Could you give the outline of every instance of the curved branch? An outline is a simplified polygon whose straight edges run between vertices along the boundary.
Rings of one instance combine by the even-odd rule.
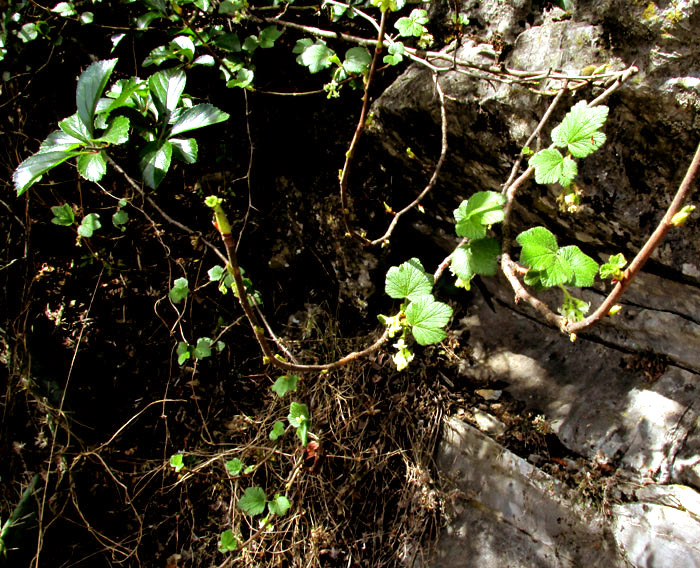
[[[384,235],[370,242],[370,244],[374,245],[387,243],[397,224],[400,217],[415,207],[419,205],[420,201],[432,190],[436,183],[447,154],[447,117],[445,103],[445,96],[439,84],[438,74],[434,74],[434,81],[440,100],[441,122],[441,146],[440,155],[431,177],[428,183],[421,193],[409,204],[399,211],[395,213],[391,222]]]

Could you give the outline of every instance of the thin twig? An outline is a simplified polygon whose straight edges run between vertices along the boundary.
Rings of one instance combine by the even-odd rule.
[[[422,199],[432,190],[436,183],[446,157],[448,147],[447,140],[447,116],[445,104],[445,97],[439,82],[438,74],[434,74],[434,83],[439,96],[441,117],[441,148],[439,158],[429,182],[423,190],[412,202],[396,213],[385,233],[382,237],[371,241],[371,245],[387,243],[397,224],[400,217],[409,211],[418,206]]]
[[[357,126],[347,152],[343,168],[340,175],[340,193],[342,214],[346,230],[351,237],[365,245],[371,242],[356,231],[352,225],[350,218],[351,214],[347,188],[350,167],[361,136],[365,128],[369,108],[370,92],[370,88],[382,47],[387,18],[387,13],[385,10],[382,14],[378,36],[374,54],[367,76],[363,97],[363,104]]]
[[[655,230],[627,268],[622,279],[615,286],[609,295],[595,312],[580,322],[567,323],[564,330],[568,333],[574,333],[586,328],[606,316],[615,304],[626,290],[668,232],[673,226],[672,219],[681,209],[697,180],[700,173],[700,143],[697,148],[693,159],[687,170],[683,180],[678,189],[671,204]]]
[[[280,358],[273,352],[261,326],[256,313],[251,306],[251,302],[246,290],[237,257],[232,235],[228,233],[219,231],[227,253],[229,266],[233,276],[239,302],[250,324],[264,357],[264,361],[284,371],[301,372],[326,372],[339,368],[376,351],[388,340],[388,330],[384,331],[382,335],[370,346],[360,351],[351,353],[333,362],[324,364],[300,364],[290,363]]]

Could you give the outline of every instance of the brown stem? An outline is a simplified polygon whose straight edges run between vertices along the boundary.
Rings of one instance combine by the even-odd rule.
[[[247,293],[238,262],[233,238],[230,233],[220,233],[228,255],[228,263],[231,268],[240,304],[249,322],[266,362],[284,371],[301,372],[317,372],[330,371],[346,365],[379,349],[388,339],[388,329],[372,344],[363,350],[351,353],[333,362],[324,364],[300,364],[292,363],[279,359],[272,350],[257,316],[251,305],[250,299]]]
[[[679,212],[692,189],[700,174],[700,144],[698,144],[693,160],[690,164],[671,204],[655,230],[627,268],[622,279],[615,286],[609,295],[595,312],[580,322],[573,322],[566,325],[564,329],[568,333],[574,333],[583,329],[604,318],[626,290],[668,232],[673,226],[671,221],[674,215]]]
[[[370,241],[356,231],[352,225],[350,218],[350,206],[347,188],[349,172],[359,140],[365,128],[369,106],[370,95],[369,92],[371,84],[375,71],[377,62],[382,48],[387,18],[387,12],[382,12],[379,32],[374,55],[368,73],[363,96],[363,104],[359,120],[351,142],[347,151],[344,165],[340,177],[340,193],[342,214],[346,231],[351,237],[365,245],[370,244]]]
[[[432,175],[428,183],[421,193],[409,204],[399,211],[395,213],[391,222],[384,235],[370,242],[371,245],[381,244],[389,241],[390,237],[398,223],[400,217],[415,207],[419,205],[420,201],[432,190],[436,183],[447,154],[447,118],[444,94],[439,84],[438,74],[434,74],[435,85],[440,99],[441,121],[441,149],[439,158]]]

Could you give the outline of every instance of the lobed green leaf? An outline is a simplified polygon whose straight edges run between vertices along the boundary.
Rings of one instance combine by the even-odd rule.
[[[573,156],[579,158],[586,157],[598,149],[606,140],[605,134],[599,131],[605,123],[609,111],[608,107],[602,105],[591,107],[584,101],[580,101],[571,108],[560,125],[552,129],[552,141],[559,147],[566,147]]]
[[[416,341],[421,345],[427,345],[440,342],[446,335],[444,328],[451,318],[453,311],[449,305],[435,300],[432,295],[424,295],[412,301],[406,309],[406,321],[412,326],[411,331]]]
[[[488,276],[495,275],[497,270],[497,258],[500,253],[500,244],[494,239],[487,237],[482,239],[473,240],[467,244],[459,246],[453,253],[451,261],[451,270],[466,285],[474,275],[478,274]]]
[[[433,285],[433,280],[432,276],[427,274],[419,260],[415,257],[397,267],[391,267],[387,273],[385,284],[385,290],[386,294],[393,298],[402,299],[407,298],[411,300],[431,293]]]
[[[558,255],[564,258],[573,271],[573,278],[566,284],[579,287],[587,287],[593,285],[595,277],[598,272],[598,264],[594,259],[584,253],[575,245],[559,248]]]
[[[472,239],[479,239],[485,237],[487,227],[492,224],[503,221],[504,217],[503,207],[505,203],[505,196],[499,193],[491,191],[474,193],[469,199],[462,202],[454,212],[454,216],[456,221],[456,233],[460,236]]]
[[[244,495],[239,500],[237,504],[238,508],[248,515],[253,516],[263,513],[267,502],[265,491],[260,487],[254,486],[256,487],[250,487],[245,490]]]

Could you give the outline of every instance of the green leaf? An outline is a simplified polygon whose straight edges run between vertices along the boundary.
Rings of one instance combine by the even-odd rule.
[[[193,65],[212,67],[216,65],[216,61],[212,55],[205,54],[198,57],[194,60]]]
[[[552,139],[557,147],[567,147],[569,152],[575,157],[580,158],[586,157],[598,149],[606,140],[605,134],[599,131],[605,123],[609,111],[608,107],[602,105],[589,108],[585,101],[580,101],[571,108],[560,125],[552,130]]]
[[[175,54],[182,54],[189,63],[193,60],[195,52],[195,46],[192,40],[187,36],[178,36],[170,42],[171,48]]]
[[[170,132],[170,136],[174,136],[188,131],[204,127],[225,121],[229,118],[229,114],[224,112],[209,103],[204,104],[199,104],[180,113],[171,128]]]
[[[75,222],[75,218],[73,209],[71,205],[65,202],[63,205],[51,207],[51,211],[54,216],[51,220],[52,223],[57,225],[64,226],[72,226]]]
[[[77,168],[82,177],[90,181],[96,182],[102,179],[107,170],[107,164],[103,150],[98,152],[79,155],[77,159]]]
[[[527,267],[531,267],[538,271],[546,269],[553,265],[556,259],[558,248],[556,238],[550,231],[543,227],[535,227],[517,235],[516,240],[522,247],[520,258],[520,263]]]
[[[458,208],[454,211],[454,215],[456,222],[456,233],[460,236],[472,239],[479,239],[485,237],[487,226],[503,221],[504,217],[503,207],[505,203],[505,196],[499,193],[491,191],[477,192],[467,200],[462,202]]]
[[[284,434],[285,428],[284,423],[280,421],[276,421],[273,426],[271,432],[270,430],[269,436],[270,440],[275,441]]]
[[[209,280],[217,282],[226,274],[226,268],[220,265],[216,265],[207,271],[207,275],[208,273]]]
[[[243,496],[239,500],[237,504],[238,508],[248,515],[253,516],[260,514],[264,512],[267,500],[265,492],[261,487],[254,486],[256,487],[250,487],[246,489]]]
[[[120,209],[113,214],[112,218],[112,222],[115,227],[120,228],[124,231],[126,229],[122,226],[128,222],[129,218],[128,212],[123,209]]]
[[[190,351],[190,347],[188,343],[181,341],[177,345],[178,364],[183,365],[185,361],[190,358],[191,354]]]
[[[234,458],[224,463],[228,474],[233,477],[237,476],[243,471],[244,465],[242,461],[238,458]]]
[[[275,41],[283,34],[276,26],[272,25],[265,28],[261,31],[259,40],[259,44],[262,49],[273,48]]]
[[[98,61],[90,65],[79,77],[76,93],[76,98],[78,114],[91,137],[95,129],[93,123],[96,108],[99,100],[105,88],[111,74],[117,62],[116,57],[115,59]]]
[[[82,220],[80,225],[77,230],[78,233],[81,237],[88,238],[92,237],[94,232],[95,231],[101,228],[101,224],[99,220],[99,214],[93,213],[88,213]]]
[[[291,504],[288,498],[279,494],[275,494],[275,496],[272,500],[268,502],[268,508],[269,512],[273,515],[281,516],[285,515],[291,506]]]
[[[426,10],[422,9],[414,9],[408,17],[399,18],[393,26],[399,31],[400,36],[405,37],[420,37],[424,31],[424,25],[429,21]]]
[[[385,291],[390,297],[400,299],[407,298],[410,300],[432,293],[433,281],[432,276],[427,274],[419,260],[417,258],[413,258],[408,261],[403,263],[397,267],[391,267],[387,272],[385,284]]]
[[[290,409],[288,417],[289,424],[298,429],[304,422],[308,422],[310,417],[309,413],[308,408],[305,404],[296,402],[292,402],[290,405]]]
[[[130,119],[124,116],[118,116],[113,119],[106,131],[98,140],[104,142],[116,145],[122,144],[128,141],[129,137]]]
[[[37,24],[33,23],[25,23],[21,28],[17,35],[23,43],[27,43],[32,41],[38,37],[38,28]]]
[[[278,397],[282,397],[289,392],[293,392],[297,390],[299,378],[297,375],[283,375],[278,378],[272,386],[271,390],[276,393]]]
[[[113,85],[107,95],[112,100],[104,107],[98,106],[98,112],[103,113],[109,113],[118,108],[125,107],[134,107],[136,98],[134,95],[141,92],[144,96],[148,90],[147,82],[132,76],[127,80],[119,80]]]
[[[468,244],[459,246],[454,252],[451,261],[451,271],[462,280],[465,284],[469,282],[473,276],[477,274],[491,276],[496,274],[497,266],[497,258],[500,253],[500,244],[494,239],[488,237],[483,239],[473,240]]]
[[[183,454],[178,453],[171,456],[169,460],[169,465],[174,469],[177,474],[185,467]]]
[[[60,2],[54,6],[51,11],[58,14],[63,17],[69,17],[77,15],[77,12],[72,2]]]
[[[207,337],[198,338],[197,343],[193,351],[194,359],[202,359],[211,356],[211,348],[214,342],[211,338]]]
[[[196,162],[198,153],[198,146],[196,141],[194,138],[182,139],[170,138],[169,141],[173,147],[173,156],[184,163],[192,164]]]
[[[545,269],[540,272],[540,282],[546,287],[551,287],[566,283],[574,278],[574,273],[566,258],[558,254],[556,254],[553,263]]]
[[[173,303],[178,303],[186,299],[189,291],[188,284],[188,278],[180,277],[174,281],[173,287],[169,290],[169,297]]]
[[[403,59],[403,55],[405,54],[405,47],[403,43],[399,42],[395,42],[388,47],[388,53],[390,54],[383,57],[383,62],[392,65],[396,65],[400,63]]]
[[[220,534],[218,545],[218,550],[223,553],[232,552],[236,550],[238,546],[238,542],[233,533],[231,529],[227,529]]]
[[[537,152],[529,161],[530,166],[535,167],[535,179],[538,184],[549,184],[559,182],[563,187],[568,187],[576,176],[578,172],[576,162],[569,157],[563,157],[559,151],[555,149],[547,149]]]
[[[623,276],[623,269],[627,262],[622,253],[617,253],[619,254],[612,255],[608,258],[608,262],[604,264],[600,267],[600,276],[605,279],[610,278],[617,280],[621,280]]]
[[[153,189],[156,189],[165,176],[170,166],[172,155],[172,143],[167,142],[151,142],[143,148],[140,164],[143,179],[146,184]]]
[[[153,49],[144,60],[141,64],[145,67],[152,65],[159,65],[164,62],[171,59],[176,59],[176,56],[170,44],[159,46]]]
[[[595,277],[598,272],[598,265],[595,260],[581,251],[577,246],[573,245],[559,248],[558,255],[566,259],[574,274],[573,280],[567,282],[568,285],[580,287],[587,287],[593,285]]]
[[[59,128],[65,133],[72,137],[81,141],[86,144],[91,142],[92,135],[76,113],[73,115],[63,120],[58,123]]]
[[[57,151],[69,152],[79,147],[84,144],[82,140],[78,139],[71,135],[66,133],[61,130],[56,130],[47,136],[40,146],[39,153],[43,153]]]
[[[226,84],[227,87],[232,88],[237,87],[241,88],[245,88],[249,87],[252,83],[254,79],[254,71],[247,68],[243,68],[238,70],[234,79],[229,80]]]
[[[82,25],[87,25],[93,23],[94,19],[94,13],[89,11],[87,11],[80,14],[79,20]]]
[[[317,42],[305,48],[296,59],[298,63],[309,68],[310,73],[314,74],[330,67],[332,63],[330,59],[336,55],[334,51],[326,46],[325,42],[318,40]]]
[[[68,159],[78,155],[78,152],[52,151],[50,152],[40,152],[31,156],[22,162],[12,174],[12,179],[18,196],[21,196],[28,188],[39,180],[44,173],[57,166]]]
[[[242,48],[240,40],[238,34],[234,33],[226,33],[216,37],[213,42],[215,46],[225,51],[236,52],[240,52]]]
[[[343,63],[343,67],[348,74],[363,74],[368,71],[371,63],[372,57],[368,50],[363,47],[353,47],[348,50],[345,55],[345,60]]]
[[[400,10],[404,7],[406,0],[370,0],[370,4],[375,7],[379,8],[382,13],[387,11],[394,12]]]
[[[448,322],[452,315],[453,311],[449,305],[435,300],[432,295],[426,295],[413,300],[406,309],[406,320],[412,327],[411,331],[416,341],[421,345],[427,345],[440,342],[446,335],[443,329]]]
[[[161,70],[151,76],[148,81],[150,91],[159,113],[162,115],[166,112],[173,112],[177,106],[184,91],[186,80],[186,74],[181,70],[177,69]]]

